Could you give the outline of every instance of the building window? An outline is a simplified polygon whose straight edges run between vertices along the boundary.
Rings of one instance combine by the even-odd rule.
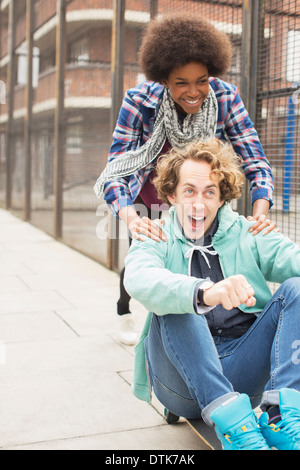
[[[23,43],[20,47],[18,51],[18,84],[26,86],[27,80],[27,44]],[[33,68],[32,73],[33,73],[32,80],[32,86],[37,89],[39,77],[40,57],[40,52],[39,48],[35,47],[33,49],[33,55],[32,66]]]
[[[81,126],[76,126],[76,125],[71,127],[67,129],[66,149],[66,153],[69,155],[81,155],[82,153],[82,133]]]
[[[230,71],[233,74],[238,74],[238,76],[241,72],[241,60],[242,62],[241,55],[241,43],[232,41],[232,48],[233,52],[232,61],[232,65]]]
[[[299,59],[300,55],[300,30],[289,30],[287,37],[287,59],[286,76],[288,82],[300,82],[300,63]]]
[[[6,86],[4,81],[0,80],[0,104],[6,104]]]
[[[71,47],[71,61],[72,63],[81,64],[85,64],[89,62],[89,43],[88,38],[84,38],[80,40],[73,43]]]

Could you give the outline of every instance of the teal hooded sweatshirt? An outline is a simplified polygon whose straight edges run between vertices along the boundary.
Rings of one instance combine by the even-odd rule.
[[[185,237],[177,220],[175,206],[170,208],[170,218],[166,220],[163,230],[167,238],[167,242],[157,242],[149,238],[142,242],[134,240],[125,261],[125,277],[124,284],[127,291],[130,295],[144,305],[149,312],[139,341],[135,348],[134,370],[132,388],[133,394],[139,399],[150,402],[151,398],[147,375],[144,342],[149,332],[152,315],[181,314],[189,313],[197,315],[194,306],[195,287],[199,284],[199,279],[189,275],[189,258],[186,256],[192,245]],[[244,275],[255,291],[256,305],[249,308],[244,305],[238,307],[243,311],[259,315],[272,296],[268,283],[281,283],[290,278],[300,276],[300,248],[287,237],[280,233],[272,232],[265,236],[261,232],[254,237],[248,230],[254,224],[233,210],[229,204],[225,204],[218,210],[219,227],[212,241],[213,247],[219,256],[224,278],[239,274]]]

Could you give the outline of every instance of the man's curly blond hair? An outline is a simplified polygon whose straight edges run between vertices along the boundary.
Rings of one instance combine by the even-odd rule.
[[[206,141],[195,142],[188,145],[183,149],[173,149],[159,158],[156,169],[157,176],[153,181],[159,197],[161,201],[170,205],[169,201],[167,196],[174,194],[176,190],[179,180],[181,166],[186,160],[205,161],[210,164],[212,169],[211,174],[216,176],[219,183],[221,198],[222,201],[229,202],[237,198],[241,197],[245,177],[241,169],[242,159],[236,155],[229,143],[224,143],[217,139],[213,138]]]

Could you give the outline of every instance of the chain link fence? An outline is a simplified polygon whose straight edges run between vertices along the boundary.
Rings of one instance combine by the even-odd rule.
[[[300,6],[298,0],[227,1],[217,0],[204,1],[190,0],[0,0],[0,204],[53,236],[113,269],[121,270],[128,247],[127,229],[110,218],[104,204],[94,196],[93,185],[106,164],[117,112],[126,89],[135,86],[143,80],[137,57],[144,29],[154,15],[177,11],[199,13],[229,35],[233,45],[233,62],[229,73],[223,79],[237,86],[258,132],[275,176],[275,194],[271,217],[283,232],[299,244],[300,170],[299,166],[300,54]],[[248,195],[246,191],[238,206],[239,210],[246,214],[248,210]]]

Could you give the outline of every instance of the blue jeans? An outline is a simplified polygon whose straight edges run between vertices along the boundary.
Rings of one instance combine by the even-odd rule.
[[[153,315],[150,331],[145,343],[150,383],[159,401],[174,414],[192,419],[199,419],[203,409],[233,393],[246,393],[252,400],[253,406],[257,406],[264,391],[278,390],[284,387],[293,388],[300,391],[300,278],[293,278],[284,282],[271,299],[255,322],[243,336],[237,339],[218,337],[212,337],[204,315],[188,314],[177,315],[171,314],[160,316]]]

